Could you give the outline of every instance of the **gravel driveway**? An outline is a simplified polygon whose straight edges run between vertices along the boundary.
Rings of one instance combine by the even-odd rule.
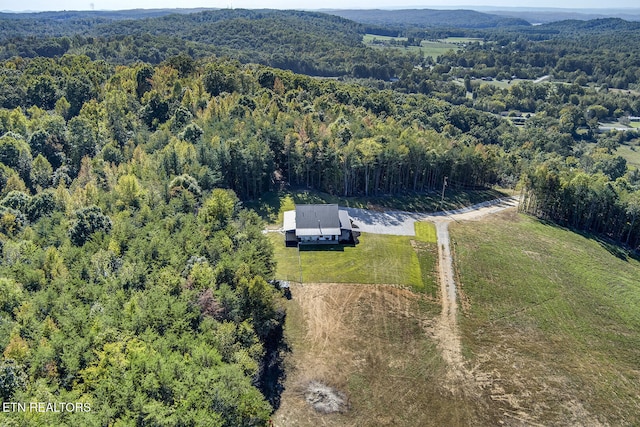
[[[418,221],[427,220],[433,221],[444,220],[467,220],[472,219],[510,207],[515,206],[518,200],[517,196],[493,200],[456,210],[446,211],[431,213],[415,213],[403,211],[395,211],[379,212],[357,208],[342,208],[347,210],[355,225],[357,225],[359,231],[376,234],[382,234],[415,236],[414,222]]]

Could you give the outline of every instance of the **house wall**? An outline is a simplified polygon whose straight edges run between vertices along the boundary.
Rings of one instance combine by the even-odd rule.
[[[315,236],[301,236],[299,239],[300,243],[306,243],[310,244],[321,243],[328,243],[337,242],[340,236],[330,235],[317,235]]]

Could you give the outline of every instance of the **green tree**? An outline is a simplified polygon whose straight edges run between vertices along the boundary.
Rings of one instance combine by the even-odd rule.
[[[75,213],[75,218],[69,229],[68,233],[72,243],[77,246],[82,246],[87,242],[94,233],[99,232],[109,233],[112,227],[112,223],[109,217],[103,214],[101,209],[97,205],[79,209]]]
[[[118,199],[116,203],[120,208],[132,207],[135,208],[140,208],[144,202],[145,192],[135,175],[123,175],[118,179],[118,183],[115,187],[115,191]]]
[[[221,189],[214,189],[211,194],[204,202],[202,207],[198,213],[198,216],[205,225],[212,231],[223,229],[233,218],[239,204],[239,200],[233,191]]]
[[[29,146],[22,138],[14,134],[8,133],[0,137],[0,162],[16,171],[24,181],[29,181],[30,175],[32,158]]]
[[[30,178],[31,178],[31,182],[34,186],[42,188],[46,188],[50,186],[52,182],[53,172],[53,168],[49,162],[42,154],[38,154],[36,158],[33,160]]]
[[[0,361],[0,397],[3,402],[7,402],[12,401],[12,398],[15,391],[25,387],[27,383],[27,377],[22,367],[13,360],[9,359]]]
[[[68,138],[70,150],[69,157],[75,172],[79,171],[81,162],[83,157],[87,156],[91,157],[95,156],[98,147],[97,146],[96,130],[90,120],[83,116],[78,116],[71,119],[68,123]]]

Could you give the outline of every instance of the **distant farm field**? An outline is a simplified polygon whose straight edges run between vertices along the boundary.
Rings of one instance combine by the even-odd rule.
[[[402,42],[407,41],[407,37],[396,37],[380,35],[370,34],[365,34],[363,37],[363,41],[366,45],[367,44],[378,42],[396,42],[394,41]]]
[[[458,38],[446,39],[442,41],[432,41],[422,40],[419,46],[404,46],[403,43],[407,41],[407,37],[397,37],[383,36],[371,34],[365,34],[362,41],[365,45],[376,48],[386,48],[399,49],[410,52],[419,52],[425,57],[431,57],[435,58],[451,50],[456,51],[462,49],[461,44],[466,43],[463,41],[458,41]],[[460,38],[460,40],[472,40],[468,39]]]
[[[506,414],[515,414],[528,425],[640,425],[640,370],[640,263],[618,248],[558,227],[543,224],[534,219],[510,212],[479,222],[460,223],[450,226],[456,265],[462,286],[461,299],[463,314],[460,318],[463,351],[469,364],[478,373],[491,373],[488,389],[501,404]]]
[[[424,57],[433,57],[434,59],[443,54],[451,50],[456,51],[461,50],[461,47],[453,43],[440,42],[426,41],[422,41],[420,47],[415,49],[419,49],[422,53]]]

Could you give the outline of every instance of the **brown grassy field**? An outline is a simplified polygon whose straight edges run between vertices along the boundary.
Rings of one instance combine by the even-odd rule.
[[[281,406],[273,418],[275,426],[443,426],[489,425],[494,417],[486,397],[466,393],[465,388],[453,385],[446,380],[448,367],[439,353],[432,335],[432,326],[439,313],[439,303],[405,289],[382,285],[338,284],[306,284],[293,286],[292,299],[289,303],[286,335],[293,348],[287,363],[288,374]],[[349,400],[350,407],[347,412],[323,415],[316,412],[304,401],[305,390],[310,381],[318,381],[344,392]]]
[[[640,263],[615,245],[541,222],[512,210],[480,221],[456,224],[450,228],[456,254],[456,264],[466,303],[459,321],[466,364],[477,373],[484,373],[491,382],[484,388],[506,419],[521,420],[525,425],[623,426],[640,425]]]

